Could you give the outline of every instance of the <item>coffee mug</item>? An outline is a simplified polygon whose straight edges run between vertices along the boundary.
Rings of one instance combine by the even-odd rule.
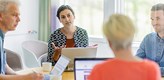
[[[52,67],[52,63],[50,62],[44,62],[43,61],[42,66],[43,71],[49,72],[50,70],[51,72]]]

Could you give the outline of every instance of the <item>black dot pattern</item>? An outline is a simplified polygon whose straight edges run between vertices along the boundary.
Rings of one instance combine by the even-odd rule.
[[[50,38],[48,44],[48,53],[47,60],[48,62],[52,62],[53,67],[54,66],[56,62],[52,59],[52,55],[53,56],[55,52],[54,49],[51,44],[52,42],[56,45],[55,46],[59,47],[66,44],[66,36],[61,32],[61,28],[60,28],[56,30],[55,29],[54,33],[50,35]],[[76,32],[75,30],[74,37],[75,47],[87,47],[89,43],[88,42],[88,35],[86,30],[79,27],[77,27]]]

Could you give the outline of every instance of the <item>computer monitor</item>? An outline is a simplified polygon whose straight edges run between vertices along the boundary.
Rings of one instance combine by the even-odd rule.
[[[85,47],[81,48],[82,47],[78,48],[63,48],[61,52],[61,54],[69,58],[70,60],[70,62],[66,70],[67,71],[73,71],[74,62],[74,58],[95,58],[96,56],[97,51],[97,47],[87,47],[83,48]]]
[[[87,80],[88,74],[89,76],[91,71],[95,65],[100,63],[108,59],[111,59],[109,58],[75,58],[74,63],[74,79],[77,80]]]

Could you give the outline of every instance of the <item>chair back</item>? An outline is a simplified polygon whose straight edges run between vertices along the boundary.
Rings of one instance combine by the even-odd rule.
[[[36,56],[38,58],[42,55],[48,52],[48,43],[44,42],[45,41],[34,40],[30,40],[28,41],[24,41],[22,44],[22,46],[28,50],[28,51],[33,52]]]
[[[39,57],[44,54],[48,52],[48,44],[45,42],[37,40],[32,40],[28,41],[24,41],[22,44],[22,48],[23,52],[24,62],[26,66],[27,67],[31,68],[34,67],[39,67],[40,66],[40,62],[38,60]]]
[[[37,59],[37,58],[34,53],[30,51],[23,47],[22,48],[23,52],[23,56],[25,67],[29,68],[40,67],[40,65]]]
[[[48,53],[46,53],[42,55],[38,58],[38,60],[40,64],[41,66],[43,62],[47,62],[47,59]]]
[[[5,49],[6,55],[7,63],[14,71],[18,71],[23,69],[23,64],[22,63],[21,56],[19,54],[8,49]]]

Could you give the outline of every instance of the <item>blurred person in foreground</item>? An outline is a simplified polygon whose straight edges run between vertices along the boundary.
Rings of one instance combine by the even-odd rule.
[[[133,56],[132,51],[131,45],[133,40],[134,35],[136,30],[130,18],[124,15],[120,14],[114,14],[110,16],[109,20],[105,23],[103,27],[103,31],[108,41],[109,45],[113,52],[115,56],[113,59],[110,59],[106,61],[96,65],[91,72],[91,73],[88,78],[88,80],[161,80],[160,70],[158,65],[154,62],[146,59],[141,59],[135,56]]]
[[[43,75],[40,73],[32,73],[24,75],[19,75],[9,67],[6,61],[6,54],[3,47],[4,43],[5,34],[9,31],[11,31],[15,30],[17,26],[19,21],[20,21],[19,14],[20,16],[18,5],[19,7],[19,1],[17,0],[0,0],[0,80],[43,80]]]
[[[138,50],[137,51],[137,56],[144,59],[145,58],[156,62],[160,67],[161,75],[164,76],[164,4],[160,3],[158,4],[157,4],[153,6],[152,5],[151,12],[151,23],[155,31],[156,32],[153,32],[145,36],[144,40],[142,41]]]

